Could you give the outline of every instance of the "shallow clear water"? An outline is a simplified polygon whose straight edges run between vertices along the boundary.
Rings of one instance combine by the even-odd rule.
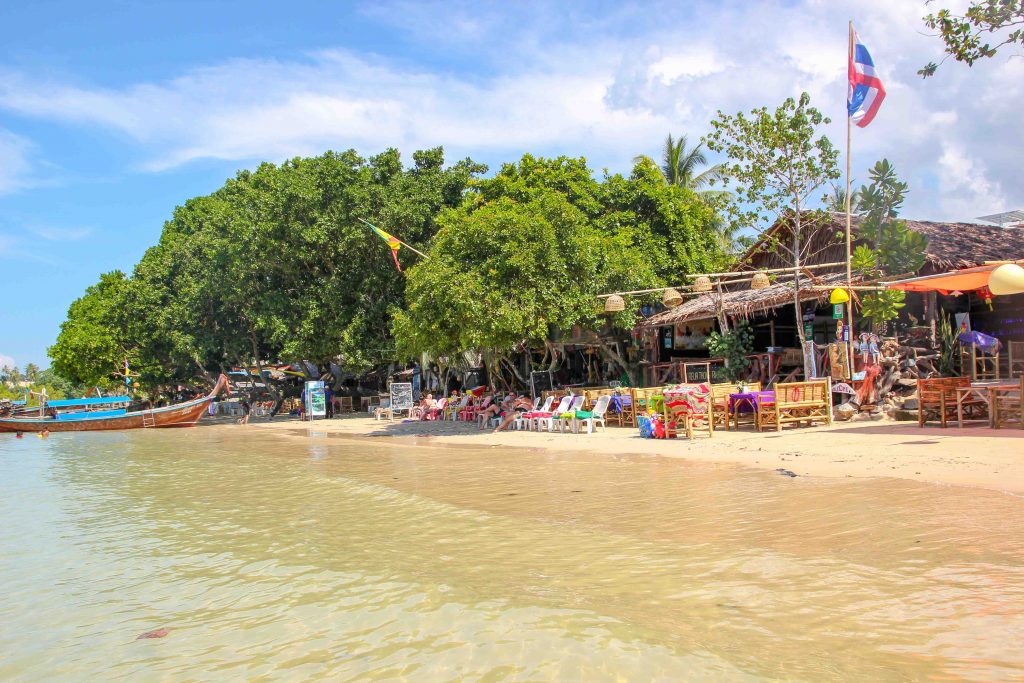
[[[1024,679],[1024,499],[991,492],[889,480],[827,480],[662,459],[462,448],[409,448],[384,439],[274,436],[254,428],[212,427],[193,430],[51,435],[49,439],[0,437],[0,680],[240,680],[766,680]],[[169,628],[166,638],[134,640],[142,631]]]

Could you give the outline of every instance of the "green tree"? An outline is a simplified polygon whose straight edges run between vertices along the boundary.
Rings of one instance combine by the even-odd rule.
[[[72,303],[55,344],[48,349],[55,373],[78,385],[111,387],[121,375],[125,357],[130,355],[130,342],[120,322],[120,313],[128,288],[128,280],[122,271],[112,271],[101,276],[98,283],[88,288],[83,296]]]
[[[688,139],[685,134],[676,139],[669,133],[664,144],[660,168],[666,183],[692,190],[705,197],[713,197],[728,193],[721,190],[710,190],[712,186],[723,181],[723,164],[716,164],[702,170],[709,163],[704,150],[705,142],[700,142],[692,148],[688,148]],[[657,166],[658,165],[650,156],[640,155],[634,158],[634,164],[645,163]]]
[[[506,164],[494,178],[474,182],[474,191],[460,208],[444,212],[428,258],[409,271],[407,294],[408,310],[396,315],[395,333],[402,355],[425,353],[441,356],[470,351],[482,352],[491,365],[515,370],[505,360],[520,350],[545,344],[552,332],[577,325],[596,330],[607,324],[628,329],[636,322],[636,308],[607,319],[594,307],[597,293],[642,289],[666,282],[678,283],[691,271],[704,269],[721,258],[714,232],[715,212],[687,189],[665,184],[656,168],[639,162],[630,178],[610,174],[597,181],[583,159],[542,159],[527,155],[517,164]],[[612,346],[602,342],[603,352],[635,379],[635,372]]]
[[[790,97],[773,112],[763,107],[747,114],[725,115],[720,110],[706,139],[709,149],[729,157],[725,172],[733,182],[738,201],[730,205],[730,213],[739,224],[753,227],[785,217],[791,224],[791,240],[787,245],[779,241],[772,246],[784,254],[797,269],[810,258],[811,241],[804,237],[822,225],[828,217],[824,211],[813,211],[816,194],[826,183],[839,177],[837,162],[838,152],[825,135],[818,135],[819,128],[831,121],[810,105],[809,94],[803,93],[797,101]],[[797,320],[800,318],[799,270],[795,273],[794,304]],[[800,342],[804,341],[802,326],[797,326]]]
[[[995,56],[999,49],[1009,45],[1024,46],[1024,0],[974,0],[962,16],[944,8],[923,18],[929,29],[937,30],[945,46],[945,59],[951,57],[972,67],[977,61]],[[931,62],[917,72],[926,79],[936,73],[938,64]]]
[[[885,158],[875,164],[869,172],[871,183],[859,189],[860,205],[863,215],[858,228],[858,236],[874,246],[858,245],[852,256],[852,266],[863,275],[874,278],[883,275],[904,275],[918,271],[925,264],[927,241],[924,236],[909,229],[904,221],[896,219],[907,193],[908,184],[899,180],[894,167]],[[862,300],[862,315],[877,326],[897,318],[901,309],[905,306],[905,293],[898,290],[886,290],[865,295]]]
[[[39,367],[35,364],[30,362],[26,366],[24,371],[25,375],[25,379],[30,382],[34,383],[38,380],[39,376]]]

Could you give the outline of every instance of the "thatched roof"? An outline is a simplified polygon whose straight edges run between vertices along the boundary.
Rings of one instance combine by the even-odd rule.
[[[794,297],[794,287],[792,281],[784,283],[775,283],[764,289],[752,291],[747,285],[742,289],[724,292],[722,296],[723,311],[730,317],[744,317],[793,303]],[[691,321],[716,318],[716,302],[717,294],[701,296],[691,299],[673,309],[662,312],[640,322],[640,327],[658,327],[684,323]],[[828,299],[831,290],[809,288],[800,290],[800,300],[821,302]],[[826,286],[839,286],[845,283],[845,273],[833,273],[816,278],[815,284]],[[809,278],[804,277],[801,286],[812,284]]]
[[[928,240],[926,263],[919,274],[926,274],[979,265],[989,261],[1024,258],[1024,229],[967,223],[946,223],[906,220],[909,228],[926,236]],[[763,290],[750,290],[748,283],[730,286],[723,296],[723,307],[726,314],[735,317],[745,317],[791,303],[793,299],[793,284],[775,284]],[[733,271],[749,271],[792,266],[772,245],[777,241],[786,240],[790,225],[785,221],[779,221],[763,233],[759,239],[734,266]],[[808,260],[808,265],[843,261],[845,257],[845,214],[832,213],[826,223],[809,235],[813,257]],[[716,316],[716,295],[711,294],[688,300],[677,308],[657,314],[641,322],[641,327],[660,327],[696,320],[710,319]],[[838,286],[845,282],[845,273],[840,266],[830,273],[815,272],[819,284]],[[826,301],[829,290],[801,289],[800,301]],[[861,218],[854,216],[853,231],[855,236]]]

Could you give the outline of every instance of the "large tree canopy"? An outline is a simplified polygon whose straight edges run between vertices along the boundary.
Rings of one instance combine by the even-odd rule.
[[[390,331],[392,311],[404,306],[404,277],[394,269],[386,245],[358,219],[366,219],[422,249],[436,230],[434,221],[440,209],[458,205],[471,178],[487,169],[467,159],[446,168],[441,148],[414,153],[412,166],[404,169],[397,149],[364,160],[353,151],[291,160],[281,165],[263,164],[254,171],[242,171],[213,194],[186,201],[165,225],[159,243],[147,252],[129,279],[120,275],[116,315],[93,312],[112,285],[103,281],[70,309],[64,332],[50,352],[65,376],[76,381],[116,375],[126,353],[147,386],[164,386],[209,376],[229,365],[259,363],[272,359],[327,361],[339,359],[353,370],[363,370],[395,357]],[[104,344],[101,350],[82,356],[80,328]],[[401,256],[409,266],[413,253],[403,249]]]
[[[717,214],[690,190],[665,184],[658,169],[639,162],[629,179],[616,174],[597,181],[583,159],[543,159],[525,155],[518,164],[506,164],[494,178],[475,181],[472,192],[461,207],[443,212],[428,257],[409,272],[406,309],[395,316],[395,332],[400,351],[408,357],[424,352],[439,355],[476,351],[499,357],[549,339],[549,332],[581,325],[594,329],[604,325],[596,306],[597,293],[679,283],[688,274],[718,266],[722,257],[715,229]],[[637,309],[618,314],[612,322],[625,329],[635,324]]]

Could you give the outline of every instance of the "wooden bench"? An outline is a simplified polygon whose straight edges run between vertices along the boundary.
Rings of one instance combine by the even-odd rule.
[[[948,422],[957,420],[957,405],[956,388],[970,386],[971,381],[970,377],[952,377],[948,378],[917,379],[918,409],[918,426],[923,427],[929,420],[938,420],[941,427],[945,428]]]
[[[1000,388],[993,390],[992,403],[993,419],[993,427],[997,429],[1011,425],[1024,428],[1024,373],[1019,377],[1019,389]]]
[[[758,432],[768,425],[774,425],[779,432],[785,424],[806,422],[809,427],[815,422],[824,422],[827,426],[832,424],[831,382],[828,378],[799,382],[776,383],[775,388],[775,399],[773,403],[762,406],[758,412]]]

